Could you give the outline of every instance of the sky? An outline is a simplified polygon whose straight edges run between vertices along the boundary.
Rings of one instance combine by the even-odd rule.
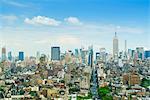
[[[50,54],[50,46],[60,46],[63,53],[66,50],[74,50],[75,48],[79,48],[83,47],[86,48],[91,45],[93,45],[94,51],[99,51],[100,48],[106,48],[107,52],[112,52],[112,46],[113,48],[112,41],[116,30],[119,41],[119,49],[120,51],[124,50],[124,41],[127,40],[127,48],[135,49],[137,47],[141,46],[146,49],[150,49],[150,0],[0,0],[0,47],[6,46],[7,52],[11,50],[14,55],[17,55],[19,51],[24,51],[27,56],[31,55],[35,55],[38,50],[42,53]]]

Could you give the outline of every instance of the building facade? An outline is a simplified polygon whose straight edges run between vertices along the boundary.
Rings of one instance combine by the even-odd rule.
[[[145,51],[145,58],[150,58],[150,50],[146,50],[148,51]]]
[[[19,60],[23,61],[24,59],[24,52],[20,51],[19,54],[19,58],[18,56]]]
[[[6,59],[6,48],[4,46],[2,49],[2,61],[5,61]]]
[[[119,50],[118,45],[118,40],[117,33],[115,31],[115,35],[113,39],[113,56],[116,61],[118,58],[118,54]]]
[[[51,60],[60,60],[60,47],[51,47]]]
[[[12,52],[10,52],[12,51],[8,52],[8,60],[11,61],[12,61]]]

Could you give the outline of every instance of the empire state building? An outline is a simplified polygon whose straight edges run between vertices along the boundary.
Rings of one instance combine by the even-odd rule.
[[[115,35],[113,39],[113,56],[114,58],[118,58],[118,51],[119,53],[118,44],[118,40],[117,33],[115,31]]]

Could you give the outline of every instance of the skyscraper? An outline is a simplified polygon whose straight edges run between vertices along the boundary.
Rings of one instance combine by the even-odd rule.
[[[24,52],[20,51],[19,54],[19,60],[23,61],[24,59]]]
[[[96,59],[97,61],[100,57],[100,52],[96,52]]]
[[[6,48],[4,46],[2,49],[2,61],[5,61],[6,59]]]
[[[36,54],[36,62],[38,63],[40,59],[40,54],[39,50]]]
[[[136,57],[136,53],[134,49],[133,51],[132,49],[131,54],[132,59],[135,59]]]
[[[11,61],[12,61],[12,52],[10,50],[8,53],[8,60]]]
[[[88,50],[86,50],[83,48],[81,48],[80,51],[82,62],[82,64],[87,64],[87,60],[86,57],[87,59]]]
[[[127,40],[125,40],[125,45],[124,52],[127,52]]]
[[[75,56],[78,57],[79,55],[79,53],[78,49],[75,49]]]
[[[104,48],[100,48],[100,59],[101,61],[106,62],[106,49]]]
[[[60,60],[60,47],[51,47],[51,60]]]
[[[118,58],[118,51],[119,53],[118,44],[118,40],[117,33],[115,31],[115,35],[113,39],[113,56],[114,58]]]
[[[89,46],[88,50],[89,48],[88,53],[88,66],[91,66],[92,68],[93,62],[93,46]]]
[[[124,54],[124,59],[127,60],[127,41],[125,39],[125,43]]]
[[[133,58],[132,53],[132,49],[128,49],[128,53],[127,53],[129,57],[129,59]]]
[[[145,58],[150,58],[150,50],[146,50],[148,51],[145,51]]]
[[[144,58],[144,47],[137,47],[136,50],[137,55],[138,59],[139,59],[143,60]]]

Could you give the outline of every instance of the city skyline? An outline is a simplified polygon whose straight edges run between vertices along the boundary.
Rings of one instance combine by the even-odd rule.
[[[136,0],[128,1],[121,0],[119,3],[118,0],[112,2],[112,1],[96,0],[92,1],[91,0],[85,1],[79,1],[71,0],[73,1],[64,0],[60,1],[56,0],[57,1],[51,0],[45,0],[41,2],[40,1],[36,2],[35,0],[25,1],[3,0],[1,2],[0,27],[1,28],[0,35],[0,47],[6,46],[7,52],[12,50],[12,53],[18,54],[18,51],[24,51],[28,55],[35,55],[37,51],[39,51],[48,54],[50,53],[50,46],[59,46],[64,51],[69,49],[73,50],[76,48],[81,48],[83,45],[86,49],[89,45],[93,45],[94,51],[99,51],[99,49],[104,47],[108,51],[112,54],[113,44],[113,40],[114,34],[116,31],[119,41],[119,51],[124,50],[124,41],[127,40],[127,48],[135,49],[137,47],[143,47],[146,49],[150,49],[149,44],[150,44],[149,25],[149,13],[148,15],[149,7],[149,0]],[[75,6],[78,5],[78,7]]]
[[[150,0],[0,0],[0,100],[146,100],[150,99],[150,23]]]

